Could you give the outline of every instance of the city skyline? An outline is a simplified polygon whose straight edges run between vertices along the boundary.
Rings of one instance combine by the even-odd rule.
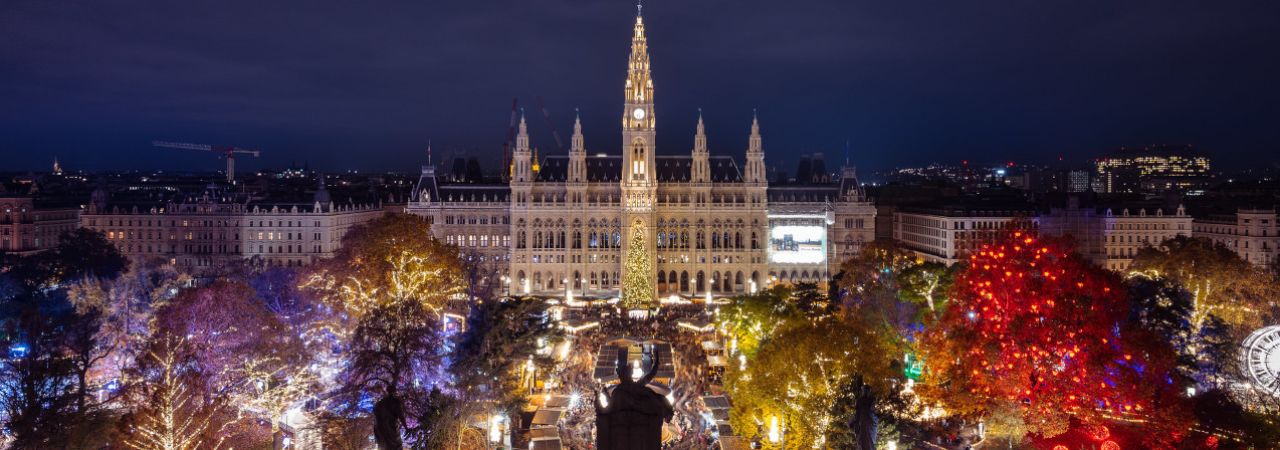
[[[616,107],[607,101],[616,90],[622,34],[615,25],[626,18],[618,2],[559,3],[514,6],[522,15],[449,4],[377,10],[355,8],[328,13],[286,8],[245,12],[245,6],[122,9],[33,3],[16,3],[1,52],[18,66],[0,78],[13,107],[0,113],[0,147],[11,170],[44,170],[57,155],[68,170],[155,169],[205,171],[220,167],[212,155],[151,148],[153,138],[259,148],[263,157],[240,160],[243,170],[309,163],[313,168],[412,172],[425,161],[428,141],[440,157],[464,148],[496,170],[514,96],[530,115],[530,136],[541,155],[561,154],[538,104],[542,97],[560,137],[568,136],[576,107],[582,114],[587,152],[618,154]],[[1275,113],[1266,107],[1278,93],[1264,82],[1277,72],[1276,63],[1255,57],[1277,42],[1266,30],[1264,13],[1241,6],[1171,4],[1110,6],[1086,14],[1061,3],[1011,7],[995,4],[910,8],[815,3],[798,8],[762,3],[651,4],[655,78],[664,80],[657,154],[686,154],[691,146],[699,107],[705,115],[711,154],[739,157],[745,148],[753,108],[759,111],[771,166],[790,170],[802,154],[821,152],[837,167],[849,142],[852,163],[866,169],[966,160],[1046,163],[1059,157],[1082,164],[1113,147],[1192,143],[1212,155],[1217,167],[1238,168],[1269,152]]]

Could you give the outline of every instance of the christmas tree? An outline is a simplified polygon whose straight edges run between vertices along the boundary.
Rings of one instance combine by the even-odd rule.
[[[656,298],[656,290],[655,283],[652,277],[653,271],[648,255],[644,225],[640,222],[635,222],[631,228],[631,234],[624,267],[624,276],[622,282],[622,303],[629,308],[639,308],[647,306]]]

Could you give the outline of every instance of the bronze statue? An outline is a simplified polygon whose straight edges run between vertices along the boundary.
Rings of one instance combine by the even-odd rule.
[[[633,380],[628,367],[628,351],[625,347],[619,349],[616,367],[619,383],[610,390],[606,390],[603,405],[598,394],[595,403],[597,418],[597,449],[602,450],[658,450],[661,446],[662,424],[673,417],[673,408],[664,396],[647,387],[657,373],[660,363],[658,354],[653,352],[651,368],[638,380]]]

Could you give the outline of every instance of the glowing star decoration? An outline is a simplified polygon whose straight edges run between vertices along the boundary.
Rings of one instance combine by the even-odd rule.
[[[1248,374],[1255,388],[1280,396],[1280,326],[1268,326],[1255,331],[1244,340],[1241,349],[1241,361],[1244,372]]]

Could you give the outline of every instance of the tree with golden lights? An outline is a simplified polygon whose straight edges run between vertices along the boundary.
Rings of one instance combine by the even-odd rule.
[[[789,326],[763,341],[755,355],[742,363],[732,361],[726,375],[725,385],[733,400],[730,421],[736,432],[753,439],[768,441],[769,425],[776,416],[785,430],[785,442],[770,443],[768,448],[804,449],[828,445],[829,434],[835,429],[849,427],[852,415],[836,414],[836,406],[842,398],[855,399],[864,388],[883,393],[894,391],[902,373],[891,364],[890,356],[898,353],[882,345],[884,341],[873,335],[865,328],[833,316]]]
[[[140,363],[139,377],[144,381],[137,385],[138,409],[129,415],[124,447],[136,450],[215,450],[226,448],[224,438],[217,435],[224,423],[217,423],[216,418],[223,416],[216,411],[220,406],[216,399],[207,401],[199,390],[203,384],[192,380],[199,375],[186,370],[190,363],[190,349],[180,337],[166,336],[157,340],[154,347]]]
[[[1217,317],[1230,326],[1240,326],[1252,330],[1271,309],[1275,308],[1274,299],[1280,292],[1272,275],[1242,259],[1234,252],[1220,243],[1201,238],[1178,237],[1162,243],[1158,246],[1141,250],[1135,257],[1128,272],[1167,278],[1176,281],[1192,294],[1193,308],[1190,325],[1196,330],[1203,326],[1210,317]]]
[[[332,311],[327,320],[318,321],[318,325],[347,346],[349,358],[344,379],[350,390],[376,396],[374,437],[383,449],[400,449],[403,445],[400,436],[409,425],[403,395],[412,388],[413,382],[440,370],[439,361],[444,351],[440,332],[442,315],[453,299],[465,300],[465,279],[456,249],[439,242],[430,235],[427,223],[419,217],[406,215],[389,215],[352,230],[344,237],[342,249],[330,260],[317,264],[305,278],[304,287],[318,295],[326,308]]]
[[[648,253],[646,237],[646,229],[642,222],[637,221],[631,225],[629,233],[630,235],[624,263],[621,298],[624,305],[629,308],[636,308],[647,307],[656,300],[656,284],[651,260]]]

